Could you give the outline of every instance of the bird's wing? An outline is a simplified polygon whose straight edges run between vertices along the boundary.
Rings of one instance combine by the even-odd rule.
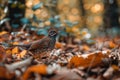
[[[44,38],[36,41],[32,43],[32,44],[29,49],[29,50],[42,49],[49,47],[50,38],[48,37],[44,37]]]

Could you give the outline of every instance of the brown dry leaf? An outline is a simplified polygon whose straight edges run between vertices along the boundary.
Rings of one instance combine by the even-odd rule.
[[[3,59],[5,58],[5,50],[1,45],[0,48],[0,62],[4,60]]]
[[[7,79],[11,80],[14,76],[15,74],[14,73],[10,73],[5,67],[0,66],[0,79]]]
[[[1,32],[0,33],[0,41],[3,42],[8,41],[9,37],[9,36],[8,32],[4,31],[3,31]]]
[[[115,65],[112,65],[112,68],[116,71],[120,70],[119,69],[119,66]]]
[[[15,54],[19,52],[19,51],[18,47],[16,47],[12,49],[12,54]]]
[[[116,44],[112,41],[109,42],[109,47],[111,48],[115,48],[116,46]]]
[[[117,65],[113,65],[111,66],[104,72],[103,77],[104,77],[108,80],[112,77],[115,71],[119,71],[119,67]]]
[[[18,54],[17,53],[17,58],[22,58],[26,55],[27,51],[28,50],[23,50],[23,51]]]
[[[35,65],[28,68],[25,72],[22,77],[22,80],[28,80],[28,78],[29,78],[31,73],[37,73],[42,75],[46,75],[47,73],[47,66],[43,64],[39,65]]]
[[[79,67],[88,68],[89,66],[93,67],[98,66],[103,64],[101,64],[102,62],[103,57],[104,58],[108,58],[109,52],[106,52],[106,54],[101,52],[98,52],[96,53],[84,54],[79,57],[77,56],[73,56],[69,62],[68,65],[69,68]]]

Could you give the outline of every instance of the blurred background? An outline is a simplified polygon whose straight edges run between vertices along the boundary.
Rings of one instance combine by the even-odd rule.
[[[76,39],[87,38],[91,38],[91,35],[95,37],[96,36],[112,36],[112,37],[120,35],[120,0],[0,0],[0,31],[1,31],[5,30],[10,32],[12,31],[16,31],[22,28],[23,29],[24,29],[27,31],[34,31],[38,35],[44,34],[45,35],[47,34],[46,31],[50,26],[53,26],[59,29],[60,31],[60,36],[72,36],[78,38]]]

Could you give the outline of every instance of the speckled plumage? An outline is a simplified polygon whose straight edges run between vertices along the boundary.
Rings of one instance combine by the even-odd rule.
[[[30,51],[41,52],[50,50],[54,49],[55,41],[56,43],[56,38],[51,37],[47,36],[45,37],[44,38],[40,40],[34,41],[28,49]]]
[[[47,51],[53,50],[55,45],[56,39],[57,34],[58,34],[57,30],[53,28],[54,29],[50,29],[48,32],[48,36],[46,36],[43,38],[39,40],[33,42],[25,45],[20,45],[27,48],[27,50],[28,50],[35,53],[39,53]]]

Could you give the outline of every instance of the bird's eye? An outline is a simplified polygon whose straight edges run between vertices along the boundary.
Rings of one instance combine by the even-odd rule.
[[[56,31],[52,31],[50,32],[49,33],[50,36],[55,36],[57,34]]]
[[[55,31],[51,31],[53,33],[57,33]]]
[[[57,33],[55,31],[51,31],[51,33]]]

